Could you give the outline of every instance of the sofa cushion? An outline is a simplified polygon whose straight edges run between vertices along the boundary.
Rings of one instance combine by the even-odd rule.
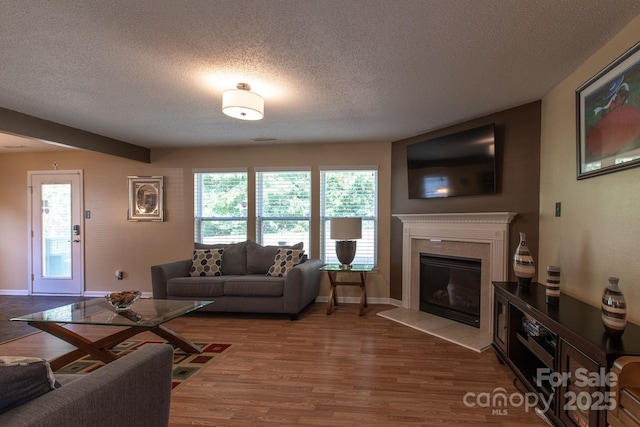
[[[194,252],[192,260],[192,265],[189,274],[190,277],[207,276],[205,277],[214,276],[218,276],[222,275],[221,268],[224,250],[225,249],[194,249]]]
[[[0,356],[0,413],[4,412],[38,397],[54,389],[57,385],[52,371],[47,361],[39,358],[15,356]]]
[[[229,278],[226,276],[212,276],[208,277],[177,277],[168,280],[166,286],[167,296],[172,297],[206,298],[222,296],[224,292],[224,282]]]
[[[223,275],[240,275],[247,274],[247,256],[246,247],[249,241],[244,241],[244,242],[228,244],[210,244],[194,243],[194,249],[224,249],[224,258],[222,263],[221,270]]]
[[[284,291],[284,278],[280,277],[270,277],[263,275],[247,275],[243,276],[237,276],[225,281],[224,288],[224,296],[245,296],[252,297],[259,296],[278,297],[283,295]]]
[[[288,249],[279,248],[277,252],[272,265],[267,272],[267,276],[271,276],[286,277],[287,273],[296,265],[299,264],[304,254],[304,250]]]
[[[303,250],[303,242],[298,243],[290,246],[263,246],[253,242],[249,242],[247,245],[247,269],[249,274],[266,274],[271,266],[273,265],[274,259],[279,248]]]

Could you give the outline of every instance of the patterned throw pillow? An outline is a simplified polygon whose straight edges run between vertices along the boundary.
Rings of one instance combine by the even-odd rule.
[[[193,277],[204,276],[202,277],[217,276],[222,276],[221,272],[222,260],[224,249],[195,249],[193,254],[192,265],[189,276]]]
[[[304,254],[304,250],[288,249],[282,248],[277,250],[273,265],[268,269],[267,276],[286,277],[289,271],[296,265],[300,263]]]
[[[0,413],[4,412],[38,397],[60,386],[55,380],[53,373],[47,361],[39,358],[15,356],[0,356]]]

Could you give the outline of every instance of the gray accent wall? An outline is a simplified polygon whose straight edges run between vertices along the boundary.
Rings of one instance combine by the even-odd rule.
[[[538,260],[539,195],[540,191],[540,153],[541,101],[537,101],[470,121],[398,141],[392,143],[391,188],[391,214],[400,214],[474,212],[518,212],[510,227],[509,253],[513,253],[517,247],[519,231],[527,233],[527,244],[537,264]],[[485,125],[495,123],[496,141],[497,193],[489,195],[458,197],[435,199],[409,199],[407,186],[406,145]],[[392,216],[390,230],[390,298],[402,300],[402,223],[396,218]],[[509,280],[516,280],[512,270],[509,269]]]

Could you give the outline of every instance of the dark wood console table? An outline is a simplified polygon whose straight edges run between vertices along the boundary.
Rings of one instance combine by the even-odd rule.
[[[622,355],[640,355],[640,326],[628,322],[622,338],[611,338],[606,335],[602,322],[600,309],[563,294],[557,306],[547,305],[545,298],[545,286],[537,283],[530,284],[528,288],[519,287],[516,282],[494,282],[494,334],[493,345],[500,359],[506,363],[530,392],[541,393],[551,400],[551,407],[546,414],[553,423],[560,426],[606,426],[606,401],[597,401],[609,391],[605,378],[615,360]],[[556,373],[551,377],[545,373]],[[566,379],[561,379],[560,375],[564,375]]]

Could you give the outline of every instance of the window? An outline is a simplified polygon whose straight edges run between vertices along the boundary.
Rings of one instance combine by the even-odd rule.
[[[247,240],[247,210],[248,188],[246,171],[236,171],[232,172],[194,172],[194,242],[210,244],[215,243],[233,243]]]
[[[263,245],[291,245],[302,241],[307,254],[310,252],[311,181],[311,171],[258,171],[256,175],[256,200],[257,242]]]
[[[337,170],[329,169],[321,170],[320,177],[321,183],[321,213],[321,257],[325,263],[338,263],[335,251],[334,241],[330,239],[330,218],[335,217],[362,217],[362,238],[357,241],[356,255],[353,264],[364,264],[377,265],[377,169],[373,168],[365,169]]]

